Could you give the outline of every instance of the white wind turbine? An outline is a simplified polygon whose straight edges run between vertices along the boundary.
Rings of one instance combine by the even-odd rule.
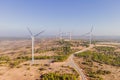
[[[68,32],[70,42],[72,39],[72,33],[70,32]]]
[[[42,31],[34,35],[33,34],[29,28],[27,27],[28,30],[30,34],[32,41],[32,64],[34,64],[34,47],[35,37],[36,37],[43,33],[45,31]]]
[[[93,27],[93,25],[90,31],[91,32],[89,32],[85,34],[80,36],[84,36],[89,35],[89,45],[93,44],[92,43],[92,37]]]
[[[92,38],[93,26],[92,27],[90,33],[89,31],[90,37],[90,46],[92,43]]]

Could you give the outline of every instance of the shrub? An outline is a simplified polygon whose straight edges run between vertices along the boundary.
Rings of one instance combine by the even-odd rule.
[[[0,59],[0,61],[8,61],[6,62],[10,61],[10,58],[7,56],[1,56]]]
[[[20,61],[16,60],[18,61],[13,61],[9,63],[10,68],[13,68],[20,64]]]
[[[97,70],[96,73],[97,74],[103,75],[112,73],[110,71],[102,70]]]
[[[60,62],[64,61],[69,57],[67,56],[54,56],[54,62]]]
[[[77,76],[76,76],[72,74],[62,74],[54,73],[50,73],[48,74],[44,74],[39,77],[43,80],[77,80]]]

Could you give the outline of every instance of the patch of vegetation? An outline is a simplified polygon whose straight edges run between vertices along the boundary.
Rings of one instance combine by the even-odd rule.
[[[53,57],[49,56],[35,56],[33,57],[37,60],[44,59],[51,59]],[[18,60],[22,59],[20,60],[27,60],[25,61],[33,59],[30,57],[32,56],[20,56],[22,57],[17,57]]]
[[[49,56],[36,56],[34,57],[36,60],[45,59],[51,59],[53,57]]]
[[[93,66],[93,62],[89,60],[84,61],[86,62],[82,62],[83,65],[87,65],[91,67]]]
[[[71,41],[60,40],[56,42],[60,45],[67,45],[71,46],[73,45],[69,42]]]
[[[66,60],[67,58],[68,60],[68,58],[71,54],[75,52],[76,51],[74,51],[69,48],[65,48],[64,46],[65,49],[61,52],[57,52],[58,56],[53,56],[54,61],[57,62],[62,62]]]
[[[103,75],[110,74],[112,72],[105,70],[98,70],[97,69],[96,74]]]
[[[37,70],[42,71],[47,70],[44,68],[40,68]]]
[[[36,48],[35,53],[44,53],[48,51],[51,51],[49,50],[48,50],[44,49],[46,50],[37,49]]]
[[[89,42],[84,42],[80,44],[82,45],[81,46],[89,47],[87,46],[89,46]]]
[[[89,60],[97,62],[106,64],[116,66],[120,66],[120,56],[116,56],[111,54],[97,53],[98,52],[85,51],[87,52],[79,53],[80,54],[75,54],[76,57],[83,57],[85,59],[89,59]]]
[[[54,61],[52,62],[60,62],[64,61],[68,58],[70,54],[74,53],[75,51],[74,52],[71,48],[71,43],[68,41],[61,40],[57,42],[60,46],[56,47],[53,47],[49,50],[46,51],[53,51],[58,55],[56,56],[37,56],[33,57],[36,59],[34,60],[47,59],[53,59]],[[17,57],[17,60],[23,60],[28,61],[26,60],[31,60],[31,56],[20,56],[22,57]],[[39,49],[38,48],[37,52],[41,51]]]
[[[99,47],[95,47],[96,51],[100,53],[109,54],[114,54],[115,50],[115,47],[111,47],[103,46],[97,46]]]
[[[43,80],[77,80],[77,76],[76,76],[72,74],[64,74],[52,73],[48,73],[50,74],[45,74],[41,75],[40,79],[41,78]]]
[[[9,62],[9,67],[12,68],[16,67],[23,61],[19,60],[17,60]]]
[[[31,57],[27,56],[19,56],[21,57],[17,57],[16,60],[25,60],[28,61],[26,60],[31,60]]]
[[[106,64],[116,66],[118,66],[119,68],[120,64],[120,56],[119,55],[115,55],[116,51],[115,53],[115,48],[113,47],[95,47],[95,51],[87,51],[77,54],[75,54],[76,57],[83,58],[84,62],[81,63],[85,66],[84,69],[87,75],[90,79],[91,80],[102,80],[104,79],[100,76],[103,75],[111,74],[111,72],[106,70],[101,70],[100,68],[100,71],[97,67],[97,69],[93,69],[96,67],[93,65],[93,62],[97,62],[101,65],[102,64]]]
[[[61,56],[54,56],[54,62],[60,62],[64,61],[69,57],[64,55],[63,55]]]
[[[40,65],[38,64],[32,64],[32,66],[36,66],[36,67]]]
[[[30,67],[28,67],[27,70],[30,70]]]
[[[84,68],[85,72],[86,72],[88,77],[89,77],[90,80],[103,80],[103,78],[99,75],[101,74],[98,74],[95,70],[94,72],[92,68]]]
[[[10,58],[7,56],[1,56],[0,59],[0,61],[6,61],[6,62],[10,61]]]
[[[15,67],[17,68],[21,68],[23,66],[19,65],[17,66]]]
[[[75,51],[72,50],[71,47],[72,44],[68,41],[60,40],[62,41],[57,42],[61,45],[63,45],[55,50],[57,50],[58,51],[54,52],[58,54],[58,56],[54,56],[54,58],[53,56],[54,62],[60,62],[64,61],[68,58],[70,54],[74,53]]]
[[[9,64],[8,63],[12,60],[7,56],[1,56],[0,59],[0,66],[4,66],[3,65],[5,66]]]
[[[52,62],[60,62],[65,61],[68,57],[68,55],[59,55],[57,56],[37,56],[33,57],[35,58],[35,60],[48,59],[53,59],[54,61]],[[25,57],[19,57],[15,60],[23,60],[24,61],[31,60],[31,57],[27,56],[23,56]]]
[[[57,54],[59,52],[64,54],[68,54],[72,51],[71,48],[72,44],[68,41],[61,40],[57,43],[60,45],[58,48],[54,48],[54,52],[56,49]]]
[[[85,68],[85,70],[87,74],[87,75],[90,79],[91,80],[103,80],[103,77],[102,79],[100,75],[106,75],[112,73],[110,71],[104,70],[98,70],[94,71],[90,68]]]

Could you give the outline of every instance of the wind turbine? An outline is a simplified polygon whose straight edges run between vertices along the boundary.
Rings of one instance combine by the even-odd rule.
[[[32,64],[34,64],[34,47],[35,37],[36,37],[43,33],[45,31],[42,31],[34,35],[33,34],[29,28],[27,27],[28,30],[30,34],[32,41]]]
[[[59,39],[60,40],[62,40],[62,33],[60,28],[59,30],[59,35],[58,33]]]
[[[71,42],[72,38],[72,33],[70,32],[68,32],[69,35],[69,39]]]
[[[67,32],[66,35],[66,36],[70,42],[72,39],[72,33],[71,32]]]
[[[93,25],[90,31],[91,32],[86,33],[80,36],[84,36],[89,35],[89,44],[91,47],[92,41],[92,37],[93,27]]]
[[[90,46],[92,43],[92,38],[93,26],[92,27],[90,33]]]

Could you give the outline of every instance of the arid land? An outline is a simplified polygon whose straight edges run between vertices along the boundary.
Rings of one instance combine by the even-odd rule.
[[[35,41],[35,61],[33,65],[31,65],[31,40],[1,40],[0,43],[0,65],[0,80],[42,80],[42,75],[52,73],[64,74],[68,74],[75,75],[77,79],[78,80],[80,79],[78,74],[76,70],[75,72],[75,69],[71,67],[67,64],[67,59],[70,55],[87,47],[88,47],[88,43],[86,43],[80,40],[64,41],[55,40],[51,39],[39,40],[39,39]],[[74,57],[74,60],[77,65],[78,63],[79,68],[83,70],[84,74],[86,75],[88,80],[119,80],[120,78],[120,66],[115,66],[104,63],[101,63],[94,61],[93,60],[91,65],[86,65],[82,63],[87,61],[83,58],[85,57]],[[86,69],[89,69],[93,71],[102,70],[108,71],[111,73],[107,74],[103,75],[104,74],[99,74],[100,78],[91,78],[95,76],[90,77],[87,72]],[[113,46],[113,44],[105,44],[97,43],[93,46],[100,46],[115,47],[115,52],[120,53],[120,45],[116,45],[116,42]],[[89,51],[96,51],[95,48],[93,48]],[[67,46],[69,45],[71,47],[66,47],[67,44]],[[70,79],[73,80],[75,79]],[[109,55],[109,52],[108,53]]]

